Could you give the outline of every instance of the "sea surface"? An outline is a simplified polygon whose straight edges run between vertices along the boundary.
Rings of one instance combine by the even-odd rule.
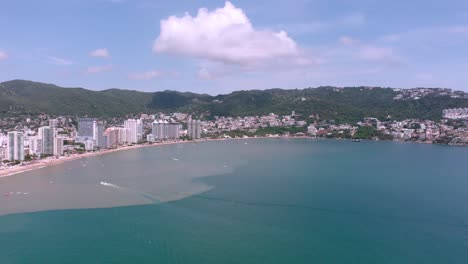
[[[391,142],[366,142],[356,143],[348,141],[297,139],[252,139],[244,140],[215,141],[142,148],[82,159],[0,179],[0,263],[214,263],[468,263],[468,148]]]

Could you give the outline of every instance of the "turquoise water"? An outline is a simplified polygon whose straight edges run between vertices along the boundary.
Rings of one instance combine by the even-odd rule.
[[[0,209],[8,207],[0,218],[0,263],[466,263],[468,258],[468,148],[386,142],[360,142],[317,140],[272,140],[241,140],[178,145],[133,150],[70,163],[0,180],[0,191],[24,188],[29,194],[0,199]],[[56,210],[28,213],[6,214],[15,212],[12,203],[18,212],[55,209],[101,207],[93,209]],[[115,189],[99,185],[101,179],[120,187]]]

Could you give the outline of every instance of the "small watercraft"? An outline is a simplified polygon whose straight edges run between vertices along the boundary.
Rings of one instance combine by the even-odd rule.
[[[103,181],[101,181],[100,184],[104,186],[110,186],[111,184],[107,182]]]
[[[352,142],[361,142],[361,140],[359,139],[353,139]]]

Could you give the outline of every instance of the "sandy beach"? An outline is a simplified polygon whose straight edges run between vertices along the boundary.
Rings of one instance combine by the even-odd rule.
[[[33,162],[0,170],[0,178],[5,177],[11,176],[22,173],[43,168],[47,166],[51,166],[79,159],[108,154],[113,153],[120,151],[135,149],[139,148],[161,146],[166,145],[188,143],[197,141],[172,141],[170,142],[166,142],[140,145],[126,146],[114,149],[105,150],[101,151],[89,152],[82,154],[75,154],[70,156],[66,156],[54,159],[48,159],[32,161]]]
[[[43,168],[47,166],[51,166],[79,159],[102,155],[113,153],[120,151],[128,150],[147,147],[155,147],[167,145],[177,144],[192,143],[210,141],[237,140],[248,139],[271,138],[278,138],[276,137],[250,137],[248,138],[228,138],[208,139],[204,139],[193,141],[172,141],[157,143],[140,145],[126,146],[121,147],[114,149],[103,150],[101,151],[89,152],[82,154],[75,154],[70,156],[66,156],[54,159],[37,160],[20,166],[16,166],[7,168],[0,171],[0,178],[5,177],[11,176],[22,173]],[[306,137],[287,137],[290,138],[308,138]]]

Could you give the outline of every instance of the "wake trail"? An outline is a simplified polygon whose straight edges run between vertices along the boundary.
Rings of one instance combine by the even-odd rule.
[[[108,182],[102,181],[101,180],[100,185],[107,187],[108,187],[124,192],[131,194],[134,194],[151,201],[151,203],[159,203],[161,202],[160,199],[159,199],[152,195],[145,192],[140,191],[133,189],[129,189],[131,188],[124,187],[110,183]]]

